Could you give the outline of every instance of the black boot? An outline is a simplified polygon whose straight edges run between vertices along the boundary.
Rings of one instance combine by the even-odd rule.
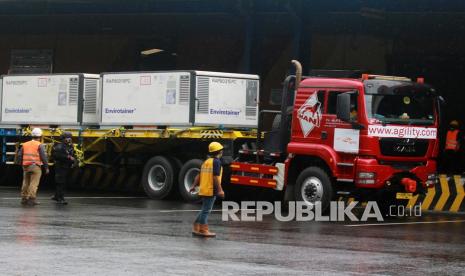
[[[24,205],[22,206],[27,205],[28,205],[28,199],[25,197],[24,196],[21,200],[21,205]]]
[[[67,200],[66,202],[64,198],[62,198],[58,200],[57,203],[57,204],[66,205],[68,204]]]
[[[27,202],[27,205],[30,206],[35,206],[40,204],[41,203],[37,202],[35,198],[29,198]]]

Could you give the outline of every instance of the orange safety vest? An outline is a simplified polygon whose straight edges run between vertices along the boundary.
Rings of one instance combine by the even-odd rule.
[[[200,185],[199,194],[201,196],[213,196],[214,188],[213,176],[214,177],[218,177],[219,184],[220,182],[221,184],[222,171],[222,167],[220,170],[220,176],[214,176],[213,173],[213,162],[214,158],[209,158],[202,164],[200,172],[200,182],[199,187]]]
[[[459,144],[457,139],[458,137],[459,130],[449,130],[447,133],[445,148],[445,150],[459,151]]]
[[[23,149],[22,164],[23,166],[36,165],[43,165],[39,152],[39,146],[42,144],[38,141],[32,140],[23,144]]]

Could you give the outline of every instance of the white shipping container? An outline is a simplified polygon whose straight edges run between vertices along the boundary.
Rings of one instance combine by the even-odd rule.
[[[102,109],[100,125],[189,125],[190,72],[129,72],[127,73],[102,73]]]
[[[46,74],[44,75],[7,75],[3,76],[1,102],[1,123],[10,125],[13,124],[25,125],[34,124],[40,125],[77,126],[83,124],[98,124],[98,113],[99,75],[91,74]]]
[[[255,75],[224,73],[214,72],[195,71],[196,81],[196,98],[198,101],[195,114],[195,125],[199,125],[213,126],[220,125],[232,127],[251,127],[253,128],[258,126],[258,109],[259,87],[259,77]]]
[[[132,126],[145,125],[158,126],[195,125],[200,126],[221,125],[231,127],[256,127],[258,122],[258,96],[259,78],[255,75],[236,74],[198,71],[170,71],[165,72],[144,72],[106,73],[102,74],[102,102],[101,125],[111,126],[120,125]]]

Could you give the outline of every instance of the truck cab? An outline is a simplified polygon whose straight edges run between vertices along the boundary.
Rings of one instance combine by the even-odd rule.
[[[285,81],[281,111],[277,115],[280,119],[278,128],[264,134],[264,140],[257,143],[263,158],[256,158],[254,166],[272,166],[276,168],[276,174],[262,174],[253,176],[251,170],[246,170],[249,174],[240,181],[246,182],[253,178],[272,178],[276,183],[273,189],[283,189],[292,199],[312,204],[320,201],[324,210],[337,195],[350,195],[362,200],[376,200],[384,205],[403,204],[415,194],[424,193],[427,187],[435,184],[437,180],[435,160],[438,154],[438,129],[440,108],[437,94],[431,86],[424,84],[422,78],[415,81],[402,77],[363,75],[359,78],[303,77],[301,82],[297,72],[296,77],[290,76]],[[237,162],[232,165],[233,173],[232,178],[243,175],[244,162]],[[250,160],[242,159],[250,166]]]

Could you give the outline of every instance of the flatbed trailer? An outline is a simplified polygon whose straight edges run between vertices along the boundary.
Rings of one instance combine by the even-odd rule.
[[[189,193],[189,188],[199,169],[200,163],[206,156],[208,144],[213,141],[220,141],[225,147],[225,164],[231,163],[235,152],[244,144],[252,145],[256,139],[257,133],[256,129],[222,129],[210,127],[188,127],[127,129],[123,127],[104,129],[61,129],[42,126],[43,134],[43,142],[47,144],[50,152],[52,144],[58,141],[61,134],[65,131],[72,134],[80,166],[73,172],[71,182],[82,187],[98,187],[104,189],[115,189],[132,190],[143,189],[148,196],[155,199],[162,199],[177,191],[187,201],[197,201],[196,193]],[[30,139],[31,126],[23,128],[6,128],[0,129],[1,164],[3,168],[3,183],[8,177],[6,168],[18,166],[14,165],[15,154],[22,143]],[[10,170],[17,174],[17,170]]]

